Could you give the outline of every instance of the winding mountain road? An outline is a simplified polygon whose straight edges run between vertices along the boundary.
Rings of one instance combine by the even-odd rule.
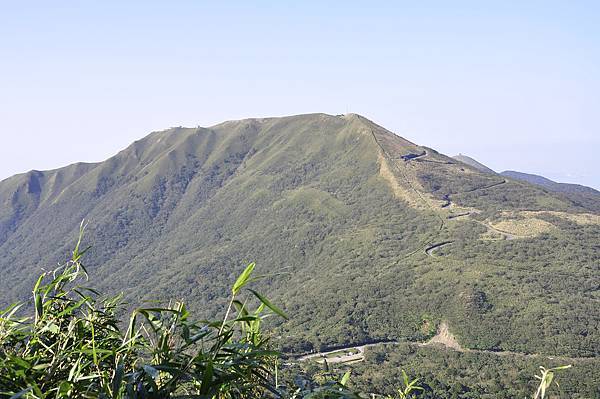
[[[455,219],[461,217],[469,216],[472,213],[470,212],[464,212],[466,213],[454,214],[450,215],[446,218],[450,220],[452,219]]]
[[[527,238],[526,236],[522,236],[513,234],[497,228],[492,225],[490,224],[492,223],[478,222],[487,228],[487,230],[500,235],[504,237],[508,240],[512,240],[520,238]]]
[[[314,359],[319,363],[323,363],[326,361],[331,364],[342,363],[346,364],[365,361],[365,349],[369,347],[374,347],[382,345],[398,345],[403,343],[419,347],[424,347],[440,345],[448,349],[463,353],[489,354],[497,356],[509,356],[535,358],[537,357],[549,359],[561,359],[567,362],[588,360],[598,358],[596,357],[572,357],[556,355],[555,356],[532,353],[526,353],[510,351],[500,351],[473,349],[463,348],[449,331],[448,323],[442,322],[439,327],[437,334],[429,340],[425,342],[403,341],[394,341],[394,340],[343,346],[333,350],[303,355],[296,358],[299,362]],[[340,352],[340,356],[330,356],[338,352]]]
[[[429,246],[425,248],[425,253],[429,256],[434,257],[433,252],[443,246],[453,243],[453,241],[445,241],[443,242],[437,243]]]

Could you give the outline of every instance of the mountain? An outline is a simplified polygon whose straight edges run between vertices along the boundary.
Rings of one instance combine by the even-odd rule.
[[[600,195],[600,192],[590,187],[577,184],[565,183],[559,183],[538,175],[508,170],[500,173],[502,175],[510,178],[527,182],[533,184],[541,186],[553,192],[587,194],[596,195]]]
[[[565,200],[579,206],[597,211],[600,211],[598,207],[598,202],[600,198],[600,192],[592,188],[576,184],[560,183],[555,182],[542,176],[513,171],[504,171],[499,174],[511,179],[525,182],[539,186],[550,192],[556,193],[560,193]],[[474,159],[462,154],[451,157],[482,172],[496,175],[495,171]]]
[[[272,320],[277,335],[273,342],[289,354],[374,341],[418,342],[428,340],[442,324],[468,354],[474,371],[498,352],[545,355],[571,362],[591,357],[577,372],[597,367],[596,357],[600,354],[599,273],[600,200],[576,203],[565,196],[528,183],[488,173],[400,137],[359,115],[310,114],[279,118],[250,119],[227,122],[207,128],[173,128],[148,135],[102,163],[72,165],[57,170],[28,172],[0,181],[0,304],[29,297],[31,285],[41,269],[49,270],[69,255],[82,218],[89,222],[85,242],[93,247],[85,256],[94,287],[110,293],[122,292],[133,305],[149,299],[181,298],[207,318],[221,313],[226,304],[230,284],[249,261],[255,261],[261,273],[273,275],[257,282],[257,287],[290,314],[290,321]],[[410,347],[410,353],[429,353],[443,359],[444,349]],[[578,375],[574,383],[597,387],[597,377]],[[498,360],[506,368],[513,359],[509,355]]]
[[[459,161],[475,168],[479,170],[480,171],[488,173],[495,174],[496,172],[481,163],[474,159],[468,156],[461,154],[451,157]]]
[[[513,171],[506,171],[499,173],[503,176],[505,176],[511,179],[522,181],[541,187],[548,192],[555,193],[573,204],[574,204],[598,211],[600,210],[597,206],[598,202],[600,199],[600,192],[592,188],[576,184],[562,183],[555,182],[542,176]]]

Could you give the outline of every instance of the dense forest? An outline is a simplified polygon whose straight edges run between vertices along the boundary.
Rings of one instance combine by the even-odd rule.
[[[229,303],[222,319],[210,321],[195,320],[183,302],[153,303],[152,307],[138,307],[131,311],[129,320],[121,319],[127,306],[121,295],[106,296],[86,286],[90,278],[83,263],[82,227],[81,234],[70,261],[39,276],[32,290],[31,303],[15,303],[0,312],[0,398],[18,399],[77,398],[103,399],[182,398],[278,398],[282,399],[321,398],[461,398],[510,397],[535,392],[534,399],[544,399],[560,388],[554,377],[558,371],[569,385],[561,390],[573,397],[592,395],[597,386],[592,363],[576,360],[577,373],[563,375],[573,364],[560,365],[550,368],[540,367],[535,384],[524,374],[537,359],[513,358],[510,365],[491,352],[470,360],[470,354],[432,348],[418,352],[411,344],[381,345],[366,353],[369,363],[331,369],[327,363],[285,358],[270,345],[271,334],[264,331],[262,324],[271,316],[287,319],[287,315],[267,298],[251,288],[252,283],[266,277],[254,275],[255,263],[249,264],[231,286]],[[419,377],[410,380],[405,368]]]
[[[555,386],[551,397],[570,398],[600,398],[598,368],[598,362],[593,360],[551,359],[536,357],[501,355],[490,353],[469,353],[459,352],[440,347],[421,348],[410,344],[382,345],[367,350],[365,361],[348,365],[326,365],[315,363],[295,365],[289,373],[303,375],[310,380],[338,377],[349,371],[352,376],[350,385],[353,389],[363,392],[377,392],[383,394],[393,395],[397,387],[402,385],[403,378],[400,371],[405,370],[409,375],[419,379],[419,384],[425,390],[416,394],[418,398],[454,399],[481,398],[494,399],[501,398],[506,399],[531,397],[539,381],[531,378],[539,369],[540,362],[553,367],[572,363],[573,367],[560,373],[560,386]]]

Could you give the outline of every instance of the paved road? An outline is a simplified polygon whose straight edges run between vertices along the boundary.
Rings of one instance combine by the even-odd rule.
[[[444,246],[452,243],[454,241],[443,241],[445,242],[438,243],[431,245],[426,248],[425,249],[425,253],[429,256],[433,257],[433,251]]]

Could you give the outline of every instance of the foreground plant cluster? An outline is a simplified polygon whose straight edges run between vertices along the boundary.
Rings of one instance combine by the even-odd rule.
[[[233,285],[230,303],[223,321],[192,321],[184,303],[177,302],[165,306],[134,309],[125,327],[121,322],[126,306],[119,296],[104,298],[95,290],[77,285],[88,277],[81,259],[85,251],[80,249],[81,235],[71,260],[61,268],[40,276],[33,290],[34,317],[20,317],[25,304],[14,305],[0,313],[0,398],[157,398],[182,397],[216,398],[305,397],[315,394],[325,394],[328,388],[336,395],[346,394],[343,385],[332,383],[311,393],[296,389],[288,391],[277,382],[278,353],[267,349],[268,339],[260,332],[261,320],[273,314],[287,316],[260,293],[248,289],[261,303],[253,311],[239,297],[246,285],[253,280],[254,264],[249,265]]]
[[[280,382],[279,353],[269,349],[268,339],[261,331],[261,321],[274,314],[287,319],[283,311],[246,285],[261,277],[253,277],[254,264],[250,264],[239,277],[231,289],[231,299],[222,321],[193,321],[183,302],[174,302],[165,307],[149,307],[132,310],[127,324],[121,323],[127,307],[120,296],[104,297],[95,290],[79,285],[89,277],[81,259],[86,250],[80,250],[83,229],[70,261],[58,269],[41,275],[33,288],[33,317],[21,316],[29,310],[26,304],[14,304],[0,313],[0,398],[42,399],[49,398],[111,398],[115,399],[160,398],[362,398],[347,388],[350,373],[346,373],[340,380],[322,381],[318,384],[302,381],[296,386],[288,381]],[[423,391],[416,379],[411,381],[403,370],[403,386],[397,390],[397,398],[414,398]],[[553,380],[555,369],[542,369],[539,388],[533,397],[544,398]],[[260,303],[256,309],[250,309],[244,293],[248,293]]]

